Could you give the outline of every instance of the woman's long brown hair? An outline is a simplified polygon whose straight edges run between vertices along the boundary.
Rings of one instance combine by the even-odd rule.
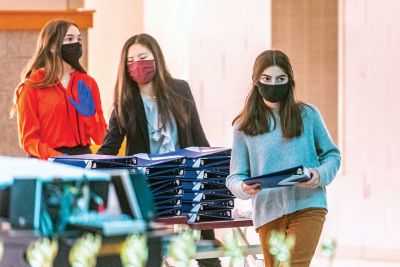
[[[264,103],[263,98],[260,94],[257,85],[256,85],[265,69],[271,66],[277,66],[281,68],[284,73],[288,75],[288,82],[290,86],[288,96],[280,102],[279,111],[280,124],[283,137],[290,139],[300,136],[303,132],[303,121],[301,116],[301,112],[305,104],[301,102],[296,102],[294,95],[295,82],[292,68],[288,57],[282,52],[278,50],[267,50],[260,54],[256,59],[253,67],[252,82],[253,80],[252,88],[248,95],[243,109],[233,121],[233,124],[238,123],[239,125],[239,130],[248,135],[253,136],[271,131],[271,117],[273,121],[273,126],[276,126],[276,119],[271,109]]]
[[[153,54],[156,67],[156,72],[153,81],[153,87],[157,101],[159,115],[163,125],[166,125],[170,118],[171,112],[178,124],[184,127],[187,123],[188,119],[182,104],[178,99],[183,97],[178,95],[174,89],[173,84],[173,80],[167,69],[162,51],[156,40],[151,36],[147,34],[140,34],[134,36],[127,40],[123,47],[121,54],[114,94],[114,109],[120,129],[125,129],[132,133],[136,130],[136,110],[140,93],[137,83],[130,78],[127,65],[127,57],[128,49],[134,44],[139,44],[150,50]]]
[[[61,48],[66,34],[70,26],[73,25],[77,27],[77,25],[67,20],[52,20],[45,25],[41,31],[38,38],[35,52],[31,59],[29,60],[21,74],[20,82],[18,86],[16,87],[14,97],[14,102],[10,112],[11,118],[15,113],[17,108],[18,100],[23,85],[26,84],[36,88],[40,88],[54,86],[57,76],[64,72],[61,54]],[[45,75],[44,79],[39,81],[33,81],[29,78],[33,72],[40,69],[44,69]],[[82,66],[79,66],[78,72],[86,72]]]

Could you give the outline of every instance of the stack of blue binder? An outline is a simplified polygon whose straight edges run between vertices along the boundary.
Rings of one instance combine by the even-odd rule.
[[[181,178],[182,187],[184,191],[182,201],[182,214],[188,215],[188,222],[193,223],[205,221],[220,220],[228,220],[232,219],[232,210],[234,207],[234,196],[227,188],[225,184],[226,178],[229,173],[230,155],[231,149],[215,147],[189,147],[164,155],[180,155],[186,158],[184,170],[184,174]]]
[[[177,155],[149,154],[140,153],[134,155],[136,160],[136,165],[134,169],[135,171],[143,173],[147,179],[149,185],[152,193],[154,202],[158,217],[174,216],[181,215],[182,199],[184,192],[182,185],[181,178],[183,177],[184,171],[185,157]]]
[[[148,154],[142,153],[123,157],[99,155],[62,156],[52,158],[51,161],[92,169],[108,169],[123,168],[135,173],[139,172],[145,175],[153,195],[154,203],[159,217],[168,216],[187,215],[189,223],[217,220],[232,220],[232,210],[234,206],[234,197],[225,184],[226,178],[229,173],[230,156],[231,150],[227,148],[215,147],[188,147],[174,152],[162,154]]]
[[[76,166],[89,169],[127,169],[132,173],[140,173],[144,175],[147,180],[153,196],[154,202],[158,217],[181,215],[181,211],[183,192],[180,179],[184,173],[185,156],[175,155],[167,155],[139,153],[131,156],[94,155],[90,154],[69,156],[71,155],[65,155],[51,158],[50,161]]]

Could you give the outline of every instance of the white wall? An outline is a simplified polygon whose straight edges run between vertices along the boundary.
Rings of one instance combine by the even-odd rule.
[[[257,55],[269,48],[271,43],[270,0],[253,0],[244,2],[240,0],[170,0],[166,1],[146,0],[144,4],[144,30],[156,38],[160,44],[166,60],[167,66],[175,78],[188,80],[197,105],[203,127],[211,146],[232,147],[232,132],[231,121],[242,108],[251,84],[251,76],[253,64]],[[236,201],[235,205],[245,211],[251,209],[251,201]],[[249,239],[253,242],[258,242],[258,237],[254,231],[250,231]],[[217,231],[218,238],[222,238],[226,232]]]
[[[270,47],[270,0],[248,0],[244,8],[242,0],[221,0],[217,1],[209,0],[170,0],[166,1],[152,0],[120,0],[116,1],[98,0],[86,0],[85,8],[95,9],[94,20],[94,28],[89,30],[89,72],[97,81],[99,85],[106,117],[110,115],[114,88],[120,51],[125,40],[135,34],[142,32],[150,33],[158,40],[166,58],[167,66],[174,77],[188,80],[195,98],[203,126],[212,146],[231,146],[231,121],[243,106],[251,81],[251,74],[252,66],[256,56],[264,50]]]
[[[89,74],[95,78],[99,86],[101,94],[103,110],[107,121],[112,109],[113,95],[120,55],[123,45],[128,38],[134,35],[142,32],[143,8],[141,0],[119,0],[115,1],[103,0],[86,0],[85,8],[90,9],[95,9],[94,18],[94,27],[89,30],[89,51],[88,60]]]
[[[270,47],[270,0],[253,0],[244,2],[240,0],[190,0],[171,0],[167,1],[147,0],[144,5],[144,28],[146,32],[154,36],[159,42],[165,55],[168,68],[174,77],[188,80],[197,103],[203,127],[212,146],[231,146],[232,138],[231,121],[244,105],[244,101],[250,86],[252,66],[257,55]]]
[[[399,16],[400,2],[395,0],[382,1],[378,0],[356,0],[348,1],[342,0],[343,7],[340,11],[343,16],[343,22],[340,26],[343,31],[343,95],[341,101],[343,109],[343,172],[328,189],[330,209],[325,235],[338,239],[338,255],[370,259],[400,262],[400,211],[399,207],[400,199],[400,128],[399,117],[400,81],[397,76],[398,63],[400,59],[400,21]]]

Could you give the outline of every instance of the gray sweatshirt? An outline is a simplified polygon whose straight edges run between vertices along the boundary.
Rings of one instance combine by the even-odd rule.
[[[304,132],[301,136],[289,140],[282,137],[278,114],[276,118],[276,127],[270,131],[256,136],[249,136],[238,130],[238,125],[234,125],[234,133],[230,169],[230,173],[225,183],[235,196],[241,199],[251,199],[253,210],[252,214],[254,227],[257,228],[282,216],[300,210],[313,207],[327,209],[327,204],[325,187],[333,180],[340,166],[341,157],[340,152],[332,140],[317,108],[310,105],[305,105],[302,112]],[[253,177],[294,167],[300,165],[309,168],[316,168],[320,175],[320,182],[319,187],[312,189],[300,188],[293,186],[269,189],[264,189],[254,196],[247,195],[242,188],[242,180],[248,177]]]

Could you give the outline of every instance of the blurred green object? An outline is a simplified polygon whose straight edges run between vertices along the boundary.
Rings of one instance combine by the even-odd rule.
[[[87,233],[76,241],[75,245],[71,249],[69,256],[69,261],[72,267],[96,267],[96,261],[97,255],[100,249],[102,240],[100,235],[94,235],[90,233]]]
[[[329,262],[329,266],[332,266],[335,256],[335,254],[337,246],[337,241],[333,238],[326,238],[322,243],[322,252],[324,256],[328,258]]]
[[[56,239],[54,239],[51,241],[47,238],[40,238],[30,243],[26,251],[26,257],[29,264],[33,267],[52,267],[53,263],[58,251],[58,243]]]
[[[238,234],[236,230],[234,230],[232,235],[230,235],[226,236],[223,240],[223,248],[225,256],[230,257],[230,261],[229,266],[243,266],[243,261],[245,249],[244,247],[239,245],[238,238]]]
[[[285,236],[287,235],[283,232],[273,230],[270,237],[269,241],[270,251],[269,249],[270,254],[274,256],[274,266],[279,266],[280,263],[282,263],[282,266],[290,267],[290,265],[291,251],[295,244],[295,237],[291,235]]]
[[[129,236],[128,236],[122,245],[121,250],[121,260],[124,267],[144,267],[148,259],[148,254],[147,239],[145,235],[134,234]]]
[[[168,248],[168,256],[172,258],[175,263],[175,267],[186,267],[190,266],[190,261],[192,257],[196,251],[196,242],[200,237],[199,231],[187,230],[180,233],[173,237],[170,244]]]

